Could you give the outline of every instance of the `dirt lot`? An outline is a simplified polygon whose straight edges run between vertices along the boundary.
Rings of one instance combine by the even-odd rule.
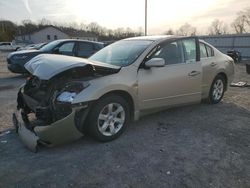
[[[18,86],[25,80],[22,76],[7,73],[5,58],[6,54],[1,54],[0,61],[0,102],[1,106],[0,117],[0,130],[2,134],[0,138],[0,187],[119,187],[226,187],[250,187],[250,88],[229,88],[222,103],[215,105],[201,104],[167,110],[163,112],[144,117],[140,121],[132,123],[123,136],[116,140],[109,143],[98,143],[87,137],[70,144],[54,148],[43,148],[36,154],[30,152],[23,146],[18,137],[13,131],[10,116],[15,107],[15,99]],[[245,67],[237,64],[235,81],[250,81],[250,75],[245,74]],[[5,134],[7,130],[11,130],[9,134]]]

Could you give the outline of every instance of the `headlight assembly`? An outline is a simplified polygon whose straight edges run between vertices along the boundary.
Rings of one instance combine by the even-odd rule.
[[[89,84],[85,82],[86,83],[80,82],[69,82],[71,83],[67,83],[63,89],[57,97],[57,101],[60,102],[64,102],[71,103],[74,99],[77,94],[81,92],[84,88],[88,87]]]
[[[74,92],[70,92],[64,91],[66,92],[62,92],[57,98],[57,101],[62,102],[67,102],[71,103],[74,99],[74,98],[77,94]]]
[[[25,55],[16,55],[12,57],[14,58],[12,59],[19,60],[25,59],[29,56]]]

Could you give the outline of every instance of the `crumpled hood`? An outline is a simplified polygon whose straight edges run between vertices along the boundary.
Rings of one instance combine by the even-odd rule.
[[[25,64],[25,68],[33,75],[38,77],[39,79],[44,80],[48,80],[54,76],[64,71],[74,68],[79,67],[83,67],[87,65],[92,65],[93,67],[97,66],[98,67],[102,67],[117,70],[121,68],[121,67],[104,63],[91,61],[87,59],[69,56],[60,55],[48,54],[42,54],[33,58],[28,62]]]

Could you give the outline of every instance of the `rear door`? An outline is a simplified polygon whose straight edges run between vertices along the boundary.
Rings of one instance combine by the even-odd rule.
[[[218,67],[218,63],[216,60],[216,59],[213,48],[206,44],[202,42],[200,42],[200,57],[202,65],[203,76],[202,81],[202,92],[204,95],[204,97],[207,97],[211,85],[214,78],[215,78]]]
[[[138,74],[138,89],[139,101],[140,109],[146,109],[158,107],[169,106],[200,101],[201,99],[201,64],[199,60],[199,54],[197,44],[198,39],[194,38],[187,38],[161,44],[157,46],[153,53],[145,60],[145,62],[152,58],[164,58],[166,65],[163,67],[156,67],[148,69],[140,68]]]
[[[93,43],[89,42],[84,42],[78,41],[78,45],[76,55],[79,57],[87,58],[93,54],[94,52],[95,54],[95,47]]]

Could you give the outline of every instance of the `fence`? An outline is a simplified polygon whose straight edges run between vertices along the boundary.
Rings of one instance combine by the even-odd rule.
[[[227,53],[228,50],[236,50],[240,52],[242,57],[242,59],[250,59],[250,34],[234,34],[232,35],[225,35],[207,36],[199,36],[199,38],[211,44],[217,48],[219,50],[224,53]]]

